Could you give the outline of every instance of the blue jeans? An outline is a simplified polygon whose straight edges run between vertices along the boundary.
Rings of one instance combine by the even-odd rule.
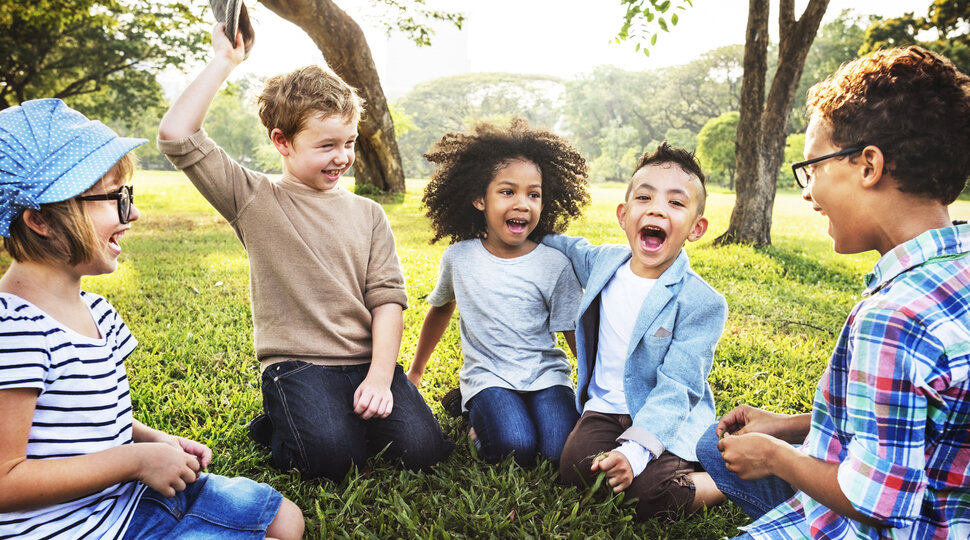
[[[143,540],[176,538],[185,539],[261,539],[265,537],[266,530],[275,518],[282,501],[282,495],[268,485],[243,478],[231,478],[204,473],[196,481],[187,485],[186,489],[172,497],[166,497],[153,489],[147,488],[134,510],[124,538]]]
[[[510,453],[521,467],[534,466],[536,453],[557,463],[565,443],[578,418],[574,391],[566,386],[557,385],[537,391],[521,392],[503,388],[489,387],[474,395],[467,403],[470,420],[480,443],[480,454],[486,462],[495,463]]]
[[[340,482],[352,466],[364,466],[368,455],[383,451],[383,457],[390,460],[398,460],[408,469],[425,470],[448,457],[455,444],[443,434],[440,426],[417,389],[407,379],[400,365],[395,366],[391,386],[393,401],[392,412],[385,418],[373,417],[365,421],[353,411],[354,392],[367,375],[370,364],[343,366],[320,366],[300,361],[284,361],[270,366],[262,374],[263,407],[272,425],[270,443],[273,466],[283,470],[295,468],[308,478],[321,476]]]
[[[717,447],[716,424],[713,424],[703,435],[696,446],[697,457],[702,466],[715,482],[718,489],[722,492],[752,518],[756,520],[773,508],[786,501],[796,493],[787,482],[775,476],[749,481],[740,479],[737,474],[726,469],[726,465]]]

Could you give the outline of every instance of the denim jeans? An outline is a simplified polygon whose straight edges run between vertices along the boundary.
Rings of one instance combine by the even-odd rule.
[[[399,461],[408,469],[425,470],[448,457],[455,444],[443,434],[440,426],[417,389],[407,379],[400,365],[395,366],[391,386],[393,401],[392,412],[385,418],[373,417],[365,421],[353,411],[354,392],[367,375],[370,364],[342,366],[321,366],[299,361],[284,361],[268,367],[262,374],[263,407],[272,424],[271,447],[273,466],[283,470],[295,468],[308,477],[322,476],[335,481],[341,480],[352,466],[364,466],[368,455],[383,451],[383,458]]]
[[[786,501],[796,493],[787,482],[775,476],[749,481],[740,479],[737,474],[726,469],[726,465],[717,447],[716,424],[712,424],[699,441],[696,447],[696,454],[703,468],[711,477],[722,492],[752,518],[756,520],[773,508]]]
[[[480,454],[485,461],[495,463],[511,453],[520,466],[526,467],[534,465],[536,455],[558,462],[564,444],[578,417],[574,391],[566,386],[558,385],[536,391],[522,392],[496,387],[489,387],[474,395],[467,403],[470,420],[480,443]]]
[[[172,497],[167,497],[148,487],[132,513],[130,524],[124,536],[125,540],[162,540],[171,538],[188,539],[248,539],[257,540],[265,537],[267,528],[275,518],[282,501],[282,495],[268,485],[240,477],[232,478],[204,473],[194,482],[187,484],[186,489]]]

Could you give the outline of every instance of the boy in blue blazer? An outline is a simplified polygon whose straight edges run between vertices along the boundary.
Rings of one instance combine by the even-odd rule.
[[[713,395],[707,382],[716,345],[726,322],[727,306],[723,297],[691,270],[683,245],[701,238],[709,225],[703,214],[706,199],[705,176],[692,153],[662,144],[652,153],[642,156],[627,188],[625,201],[617,206],[617,219],[630,245],[591,245],[586,239],[547,234],[541,241],[568,256],[585,291],[580,308],[576,334],[578,358],[577,406],[582,416],[567,440],[561,456],[560,471],[563,482],[583,486],[603,470],[614,492],[627,491],[628,496],[637,498],[637,517],[643,520],[662,513],[692,511],[724,500],[709,476],[699,471],[694,448],[699,438],[715,417]]]

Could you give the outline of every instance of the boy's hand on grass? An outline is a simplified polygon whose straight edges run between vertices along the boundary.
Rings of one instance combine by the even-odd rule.
[[[606,473],[607,479],[607,483],[611,486],[614,493],[618,493],[624,490],[630,486],[634,478],[633,472],[630,464],[626,457],[621,453],[616,451],[612,451],[607,454],[601,454],[595,457],[591,467],[591,471],[602,471]]]
[[[391,412],[393,408],[393,397],[389,385],[382,384],[373,382],[371,377],[367,377],[355,391],[353,404],[355,413],[365,420],[369,419],[373,417],[386,418]]]
[[[195,455],[188,453],[178,446],[174,448],[165,442],[137,443],[140,458],[137,479],[167,497],[171,497],[185,489],[187,484],[195,482],[198,478],[201,468],[199,460]]]

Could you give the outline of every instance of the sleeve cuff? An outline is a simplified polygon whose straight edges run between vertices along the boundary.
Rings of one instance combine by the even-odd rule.
[[[624,455],[630,464],[634,477],[638,477],[643,471],[649,462],[653,457],[652,453],[635,441],[626,441],[614,450]]]
[[[858,511],[892,527],[906,527],[919,515],[927,484],[927,478],[924,470],[909,467],[888,461],[868,451],[858,439],[853,439],[848,446],[846,459],[840,464],[837,476],[840,488],[846,497]]]
[[[615,441],[622,443],[628,441],[634,441],[647,450],[655,456],[659,456],[665,451],[665,447],[655,435],[646,429],[636,426],[632,426],[622,433]]]

